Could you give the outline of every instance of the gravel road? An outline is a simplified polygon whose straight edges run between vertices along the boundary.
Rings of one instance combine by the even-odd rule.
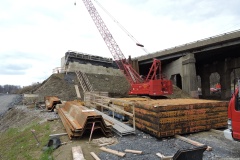
[[[18,103],[20,98],[20,95],[12,94],[0,94],[0,116],[4,113],[10,108],[14,106],[14,104]]]

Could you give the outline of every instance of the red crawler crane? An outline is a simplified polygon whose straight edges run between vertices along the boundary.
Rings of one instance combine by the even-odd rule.
[[[139,95],[160,96],[172,94],[172,82],[169,80],[164,79],[161,74],[161,65],[160,60],[155,59],[154,58],[153,63],[147,76],[144,80],[132,67],[127,61],[121,50],[118,45],[114,39],[112,35],[103,21],[95,7],[91,1],[92,0],[83,0],[84,3],[98,30],[106,44],[114,59],[120,70],[122,70],[125,75],[131,86],[129,93],[129,94],[134,95]]]

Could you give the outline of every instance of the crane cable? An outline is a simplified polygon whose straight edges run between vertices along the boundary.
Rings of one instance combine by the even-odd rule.
[[[103,11],[117,24],[130,38],[135,42],[137,46],[141,47],[147,54],[149,53],[144,47],[144,45],[143,45],[136,40],[137,39],[132,36],[134,35],[129,34],[131,33],[127,31],[127,29],[122,26],[109,12],[96,0],[94,0]]]

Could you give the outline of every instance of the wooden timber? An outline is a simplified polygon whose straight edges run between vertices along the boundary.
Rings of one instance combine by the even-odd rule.
[[[175,135],[175,137],[181,140],[191,144],[200,147],[198,146],[203,146],[204,144],[198,142],[187,138],[185,137],[183,137],[179,135]],[[209,146],[208,145],[206,150],[208,151],[212,151],[212,147]]]
[[[90,152],[90,153],[95,160],[100,160],[100,159],[94,152]]]
[[[126,153],[122,152],[121,152],[107,148],[103,147],[101,147],[100,150],[110,153],[114,154],[121,157],[124,157]]]
[[[125,111],[129,111],[129,109],[133,104],[135,108],[135,121],[136,127],[155,136],[159,138],[164,137],[173,136],[179,134],[183,134],[196,132],[213,129],[222,128],[227,126],[227,112],[228,102],[224,101],[207,100],[195,99],[167,99],[155,100],[144,98],[123,98],[118,100],[111,99],[111,103],[117,105],[123,106]]]
[[[73,160],[85,160],[84,155],[83,157],[83,153],[81,147],[82,146],[75,146],[77,147],[72,147]]]
[[[173,158],[173,156],[164,156],[164,155],[160,153],[156,153],[157,156],[162,160],[172,160]]]
[[[137,154],[142,154],[142,151],[136,150],[125,149],[125,152]]]

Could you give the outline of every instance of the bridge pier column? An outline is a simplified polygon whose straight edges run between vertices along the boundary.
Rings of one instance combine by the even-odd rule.
[[[191,97],[198,98],[197,85],[197,80],[195,64],[195,59],[194,54],[187,54],[187,55],[183,57],[182,64],[182,90],[190,94]]]
[[[201,79],[202,94],[203,98],[209,97],[210,95],[210,72],[204,71],[206,72],[201,72],[202,74],[200,75]],[[207,68],[205,67],[204,67],[205,69]]]
[[[218,71],[220,75],[221,92],[221,99],[229,99],[231,96],[231,70],[229,69],[229,65],[231,65],[226,59],[220,66],[219,71]]]

